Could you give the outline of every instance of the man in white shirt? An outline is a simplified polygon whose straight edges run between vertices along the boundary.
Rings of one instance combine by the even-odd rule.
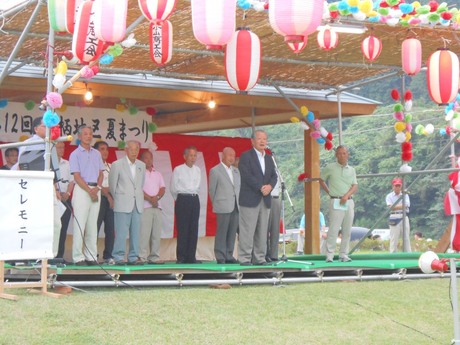
[[[72,175],[70,172],[70,166],[69,161],[63,158],[65,151],[65,142],[58,142],[55,146],[59,164],[60,178],[58,182],[58,192],[60,193],[61,201],[66,208],[64,212],[61,217],[61,228],[60,233],[58,250],[56,258],[63,258],[64,256],[67,231],[70,219],[72,213],[71,200],[71,196],[73,191],[74,185],[74,180]]]
[[[399,178],[395,178],[392,182],[393,191],[386,196],[386,205],[391,208],[389,220],[390,234],[390,253],[393,253],[397,251],[399,239],[403,236],[403,252],[411,252],[410,239],[410,225],[408,216],[410,204],[410,198],[406,193],[404,196],[404,203],[403,205],[402,190],[402,180]],[[405,207],[405,214],[402,212]],[[392,206],[396,203],[396,206]]]
[[[200,211],[200,205],[199,194],[201,178],[201,171],[195,164],[197,157],[197,149],[193,145],[184,150],[184,157],[185,163],[178,166],[174,169],[171,180],[171,193],[175,201],[175,214],[177,230],[177,250],[176,248],[177,263],[202,263],[196,257],[196,252],[198,237],[198,231]]]

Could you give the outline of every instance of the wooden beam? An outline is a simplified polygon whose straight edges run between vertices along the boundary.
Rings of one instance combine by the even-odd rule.
[[[305,204],[305,241],[304,250],[306,254],[320,254],[320,235],[319,231],[320,227],[319,221],[320,203],[320,187],[319,182],[316,181],[312,182],[308,182],[304,184]],[[304,132],[304,170],[308,177],[320,177],[320,161],[319,154],[320,146],[310,135],[311,129]],[[318,117],[316,113],[314,117]]]

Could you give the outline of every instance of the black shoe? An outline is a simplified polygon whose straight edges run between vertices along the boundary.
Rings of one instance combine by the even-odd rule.
[[[216,260],[216,263],[219,264],[224,264],[227,262],[224,260]]]
[[[226,260],[225,263],[230,264],[237,264],[238,262],[236,259],[232,258],[233,259]]]
[[[271,262],[272,261],[271,258],[267,257],[265,258],[266,260],[266,262]]]
[[[261,266],[269,264],[271,264],[265,261],[262,262],[258,262],[254,263],[254,265]]]
[[[137,260],[135,261],[128,261],[127,265],[136,266],[140,266],[144,265],[144,262],[140,261],[141,260]]]
[[[121,266],[126,265],[126,262],[124,261],[115,261],[114,265],[120,265]]]
[[[269,259],[273,262],[277,262],[281,260],[278,258],[271,258]]]
[[[82,260],[73,264],[76,266],[87,266],[87,264],[85,260]]]
[[[254,265],[250,262],[240,262],[239,264],[242,266],[251,266]]]
[[[160,265],[165,263],[165,262],[160,260],[154,261],[149,260],[147,263],[153,265]]]
[[[89,266],[97,266],[99,265],[97,261],[86,261],[86,265]]]
[[[184,264],[185,262],[186,261],[178,260],[177,259],[176,264]]]
[[[195,260],[191,260],[191,261],[187,263],[196,264],[200,264],[203,262],[200,260],[193,259]]]

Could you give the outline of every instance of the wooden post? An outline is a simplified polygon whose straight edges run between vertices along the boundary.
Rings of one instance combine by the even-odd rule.
[[[4,291],[5,288],[31,288],[29,292],[33,293],[37,293],[51,297],[59,298],[65,295],[48,292],[47,287],[48,263],[48,259],[43,259],[41,266],[41,277],[40,281],[36,282],[28,283],[19,282],[5,283],[4,278],[4,261],[0,261],[0,298],[3,298],[12,300],[16,300],[19,298],[15,295],[5,294]],[[37,287],[41,289],[39,290],[32,289]]]
[[[308,182],[304,183],[305,203],[305,241],[304,250],[306,254],[319,254],[320,252],[319,214],[320,210],[320,186],[318,181]],[[319,153],[320,147],[310,135],[311,129],[308,131],[304,131],[304,170],[308,177],[315,178],[320,176],[320,168]]]

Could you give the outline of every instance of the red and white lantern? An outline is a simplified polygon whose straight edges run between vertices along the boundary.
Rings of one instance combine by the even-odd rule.
[[[382,48],[382,43],[380,39],[375,37],[372,35],[363,40],[361,47],[363,55],[370,61],[373,61],[377,59],[381,52]]]
[[[330,50],[336,48],[339,42],[338,38],[338,34],[335,30],[331,29],[329,25],[327,25],[317,33],[317,41],[320,48],[324,50]]]
[[[205,45],[207,49],[221,50],[230,40],[235,30],[236,23],[235,19],[236,7],[236,0],[192,0],[191,2],[192,22],[193,32],[196,39],[201,43]]]
[[[308,36],[305,36],[303,41],[301,42],[287,42],[288,47],[296,54],[299,54],[307,45],[308,40]]]
[[[128,0],[117,0],[116,2],[112,0],[95,0],[93,6],[94,17],[95,21],[94,24],[96,32],[96,35],[100,40],[111,43],[121,42],[125,38],[126,32],[126,25],[128,5]]]
[[[281,0],[269,0],[269,20],[273,30],[284,37],[286,42],[303,42],[304,37],[314,32],[320,24],[322,19],[324,4],[324,0]]]
[[[414,38],[409,38],[403,41],[401,50],[402,54],[402,68],[405,73],[411,76],[415,75],[421,70],[422,48],[421,43],[418,39]]]
[[[246,93],[255,86],[259,78],[261,62],[261,45],[258,36],[246,29],[242,29],[235,32],[232,38],[225,48],[225,67],[226,77],[229,85],[239,93]]]
[[[152,61],[153,61],[160,66],[163,66],[170,62],[172,57],[173,35],[173,31],[172,24],[167,20],[160,23],[150,23],[150,54]]]
[[[143,14],[149,21],[154,22],[161,22],[168,19],[174,10],[176,6],[176,0],[138,0],[139,5],[140,9]]]
[[[72,42],[72,51],[75,57],[79,59],[83,63],[88,63],[97,59],[103,52],[104,42],[100,40],[96,37],[94,25],[94,13],[92,9],[94,2],[92,1],[85,1],[79,7],[76,19],[75,30]]]
[[[441,48],[430,56],[427,62],[427,85],[430,96],[434,102],[440,105],[446,105],[450,102],[454,101],[459,91],[459,60],[457,55],[445,48]]]
[[[49,22],[52,29],[57,32],[67,32],[72,34],[74,30],[74,26],[76,13],[79,6],[84,0],[48,0],[48,10]]]

